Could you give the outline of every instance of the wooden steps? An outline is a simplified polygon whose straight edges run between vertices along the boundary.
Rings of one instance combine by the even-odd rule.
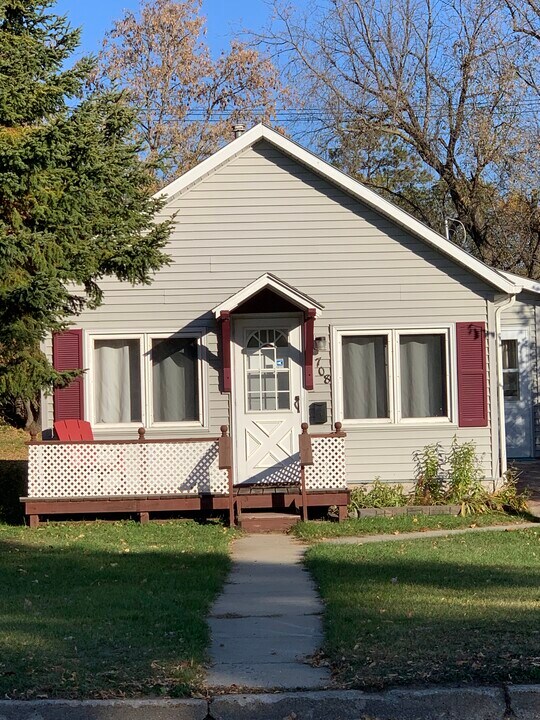
[[[250,533],[285,533],[300,521],[300,516],[295,514],[274,512],[260,512],[246,513],[242,512],[239,518],[239,527],[243,530]]]

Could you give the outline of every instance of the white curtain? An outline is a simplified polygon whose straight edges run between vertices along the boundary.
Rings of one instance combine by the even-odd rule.
[[[352,419],[388,418],[388,395],[387,380],[388,376],[387,361],[387,336],[350,336],[343,338],[342,348],[343,368],[344,418]]]
[[[116,340],[96,340],[94,346],[95,386],[95,415],[97,423],[119,423],[142,422],[141,409],[140,343],[138,339],[118,339]]]
[[[445,339],[443,335],[432,334],[428,335],[400,335],[401,391],[401,407],[402,417],[407,418],[438,417],[447,415],[445,352]]]
[[[162,340],[153,340],[152,346],[153,400],[154,421],[159,422],[169,422],[194,421],[199,420],[198,391],[197,344],[196,338],[169,338]]]

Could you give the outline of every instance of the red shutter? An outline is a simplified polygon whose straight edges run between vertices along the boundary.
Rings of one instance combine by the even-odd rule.
[[[487,426],[488,422],[487,413],[487,379],[486,356],[486,334],[484,322],[462,322],[456,324],[457,348],[459,427],[478,427]]]
[[[61,371],[79,369],[83,368],[82,345],[82,330],[76,329],[53,334],[53,364],[55,369]],[[81,376],[72,381],[67,387],[54,390],[54,421],[60,420],[75,419],[84,420],[84,392],[83,377]]]

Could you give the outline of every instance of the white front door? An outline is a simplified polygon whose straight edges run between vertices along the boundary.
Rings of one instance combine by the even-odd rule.
[[[301,337],[301,321],[296,318],[259,318],[253,319],[235,319],[233,332],[234,342],[234,369],[233,402],[235,415],[233,429],[236,440],[236,472],[235,483],[286,484],[299,481],[298,436],[301,430],[302,412],[302,369],[303,359]]]
[[[501,335],[502,345],[503,379],[505,410],[506,444],[508,458],[520,458],[531,457],[533,453],[531,379],[532,368],[531,357],[531,349],[527,329],[522,329],[502,331]]]

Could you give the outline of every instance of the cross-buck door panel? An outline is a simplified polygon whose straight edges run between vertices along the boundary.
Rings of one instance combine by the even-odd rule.
[[[301,420],[301,394],[302,362],[300,320],[289,319],[261,319],[252,320],[235,320],[235,380],[233,390],[235,416],[236,454],[237,462],[236,483],[286,484],[299,481],[298,437]]]

